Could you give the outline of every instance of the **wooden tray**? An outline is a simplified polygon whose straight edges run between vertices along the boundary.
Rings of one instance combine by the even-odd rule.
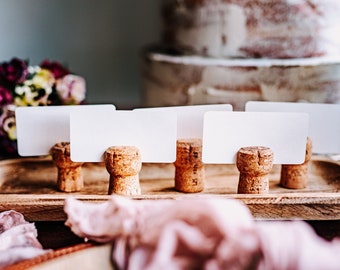
[[[282,188],[278,185],[280,176],[280,166],[275,164],[270,176],[270,193],[265,195],[250,195],[236,194],[239,173],[235,165],[206,165],[206,171],[205,188],[204,192],[193,194],[180,193],[174,190],[174,164],[144,164],[140,176],[142,195],[133,197],[137,199],[182,199],[200,197],[215,197],[236,198],[246,203],[256,219],[293,219],[316,220],[340,220],[340,163],[321,157],[314,157],[310,163],[308,188],[300,190],[294,190]],[[66,219],[63,209],[64,201],[67,196],[73,196],[81,200],[98,203],[106,201],[109,197],[107,194],[109,175],[102,163],[86,163],[83,167],[85,186],[82,192],[70,193],[63,193],[56,189],[57,169],[49,158],[26,158],[22,159],[6,160],[0,161],[0,211],[13,209],[24,214],[26,219],[32,221],[61,221]]]

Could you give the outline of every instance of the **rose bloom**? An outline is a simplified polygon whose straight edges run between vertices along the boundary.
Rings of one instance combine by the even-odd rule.
[[[69,74],[60,79],[57,80],[56,84],[56,88],[57,92],[63,103],[63,104],[68,105],[73,105],[80,104],[85,98],[86,88],[86,84],[84,78],[81,77],[76,75]]]
[[[11,95],[10,91],[6,88],[0,85],[0,106],[5,106],[3,105],[11,104],[13,101],[12,95]]]
[[[23,83],[28,73],[27,67],[27,63],[24,61],[17,58],[13,58],[10,62],[3,62],[0,66],[0,81],[10,83],[13,84]]]
[[[64,67],[58,62],[52,62],[48,60],[44,60],[40,65],[40,67],[48,70],[52,72],[55,78],[57,79],[61,78],[70,73],[70,71]]]

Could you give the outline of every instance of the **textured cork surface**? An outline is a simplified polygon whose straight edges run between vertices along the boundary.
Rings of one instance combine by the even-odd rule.
[[[79,191],[84,187],[84,183],[81,166],[83,165],[83,163],[77,162],[73,162],[70,157],[70,142],[61,142],[54,145],[51,149],[51,153],[53,161],[56,166],[58,171],[57,180],[57,186],[60,191],[69,192],[74,192]]]
[[[176,156],[175,167],[175,189],[180,192],[193,193],[200,192],[204,190],[204,184],[205,172],[204,165],[202,161],[202,139],[183,139],[181,140],[177,140]]]
[[[110,175],[108,194],[117,194],[129,196],[134,195],[141,195],[141,190],[139,180],[139,173],[142,167],[141,158],[140,152],[138,148],[134,146],[114,146],[107,149],[104,154],[105,165],[107,170]]]
[[[297,189],[302,189],[307,187],[308,183],[308,164],[312,156],[312,140],[309,138],[307,138],[306,149],[305,159],[303,163],[302,164],[292,165],[288,165],[286,164],[282,165],[281,174],[280,184],[284,187],[286,188]]]

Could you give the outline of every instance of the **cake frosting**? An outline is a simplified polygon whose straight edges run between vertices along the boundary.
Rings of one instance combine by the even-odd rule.
[[[290,102],[340,103],[340,58],[321,57],[300,59],[219,59],[194,55],[192,56],[175,55],[168,52],[153,48],[145,52],[142,61],[142,80],[145,106],[168,106],[227,103],[232,105],[235,110],[244,110],[246,102],[252,100]]]
[[[336,55],[340,55],[340,36],[336,33],[340,33],[340,1],[336,0],[249,0],[164,0],[162,5],[163,33],[163,42],[180,51],[191,54],[196,54],[217,57],[242,57],[299,58]]]

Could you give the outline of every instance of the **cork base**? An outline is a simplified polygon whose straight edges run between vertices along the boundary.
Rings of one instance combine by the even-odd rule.
[[[108,192],[109,195],[114,194],[124,195],[126,196],[141,195],[141,190],[139,180],[139,173],[141,169],[142,165],[140,152],[138,148],[134,146],[114,146],[107,149],[104,154],[105,166],[110,175],[109,185]]]
[[[292,164],[287,165],[283,164],[281,167],[281,171],[280,184],[283,187],[291,189],[302,189],[307,187],[308,181],[308,172],[309,162],[312,156],[312,141],[309,137],[307,138],[306,147],[305,158],[304,163],[295,165],[290,165]]]
[[[57,187],[60,191],[69,192],[76,192],[81,190],[84,186],[84,182],[82,174],[82,168],[83,163],[79,162],[73,162],[70,157],[70,143],[66,142],[61,142],[54,145],[51,149],[51,153],[54,164],[57,166],[58,172],[57,183]]]
[[[141,190],[139,180],[139,175],[137,174],[138,175],[120,177],[122,176],[115,176],[111,175],[110,178],[109,188],[108,191],[108,195],[115,194],[123,195],[126,196],[141,195]]]
[[[186,193],[193,193],[200,192],[204,190],[204,183],[203,179],[205,178],[205,171],[204,166],[197,167],[193,166],[195,167],[176,167],[175,174],[175,189],[178,191]]]
[[[305,164],[297,165],[282,165],[281,172],[280,185],[283,187],[293,189],[302,189],[306,187],[307,187],[308,179],[308,163],[303,163]]]
[[[175,189],[180,192],[193,193],[200,192],[204,190],[204,184],[205,172],[204,165],[202,161],[202,139],[191,138],[193,139],[183,139],[177,140],[176,147],[176,161],[174,162],[175,170]]]
[[[76,192],[81,190],[84,186],[83,176],[82,175],[80,166],[76,167],[68,168],[59,168],[58,171],[57,186],[59,190],[66,192]]]
[[[269,191],[269,178],[267,175],[263,176],[251,176],[240,174],[238,188],[237,193],[240,194],[267,194]]]
[[[270,148],[266,147],[258,146],[254,146],[250,147],[244,147],[239,150],[237,154],[237,158],[236,163],[237,167],[240,172],[239,178],[238,189],[237,193],[242,194],[264,194],[269,192],[269,180],[268,175],[272,169],[273,165],[273,160],[274,156],[273,152]]]

